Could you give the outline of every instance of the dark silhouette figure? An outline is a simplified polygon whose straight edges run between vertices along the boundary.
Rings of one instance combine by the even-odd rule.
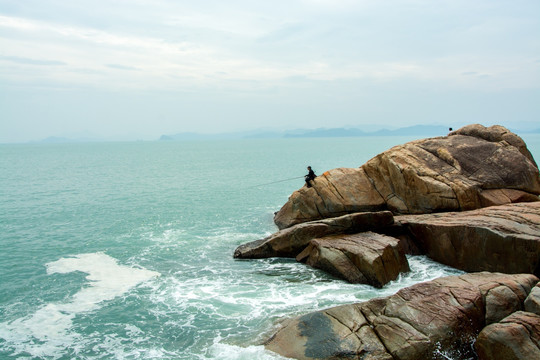
[[[314,172],[310,166],[307,167],[308,173],[309,174],[305,175],[305,180],[307,187],[312,187],[311,183],[309,182],[316,178],[316,176]]]

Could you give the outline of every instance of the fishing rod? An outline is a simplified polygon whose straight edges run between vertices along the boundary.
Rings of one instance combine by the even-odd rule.
[[[280,180],[267,183],[261,184],[256,185],[245,188],[248,189],[263,186],[268,185],[294,180],[302,178],[304,178],[304,176],[299,176],[301,177],[297,177]]]

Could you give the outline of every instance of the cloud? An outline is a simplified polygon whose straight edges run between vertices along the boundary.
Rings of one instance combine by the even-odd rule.
[[[121,3],[114,5],[101,4],[116,18],[107,26],[107,18],[90,10],[87,16],[79,15],[79,23],[71,24],[61,21],[62,16],[40,20],[18,16],[0,15],[0,27],[8,30],[0,42],[6,60],[21,66],[20,71],[0,74],[13,81],[30,81],[37,77],[67,83],[119,88],[170,89],[218,88],[234,90],[248,83],[260,88],[301,84],[301,78],[311,81],[369,80],[386,82],[403,80],[436,83],[440,82],[457,87],[484,87],[489,90],[511,86],[530,88],[539,78],[526,75],[535,63],[516,68],[513,64],[538,58],[530,51],[504,54],[503,43],[493,47],[493,36],[501,34],[493,24],[504,24],[505,17],[499,15],[495,21],[483,12],[494,11],[485,3],[474,5],[447,3],[441,8],[421,0],[410,0],[390,11],[369,2],[340,1],[337,5],[327,0],[306,0],[262,5],[240,0],[226,6],[218,2],[209,5],[166,2],[153,3],[141,0],[129,6]],[[69,65],[54,74],[27,72],[21,67],[39,64],[8,59],[37,59],[43,65]],[[505,38],[516,38],[519,22],[510,19]],[[477,73],[491,76],[492,83],[479,82],[480,76],[471,74],[472,67]],[[41,54],[54,54],[56,62],[41,58]],[[477,43],[489,39],[487,48],[479,48]],[[461,16],[464,7],[472,11],[465,16]],[[98,14],[100,27],[90,25],[96,22]]]
[[[274,31],[269,32],[258,38],[258,41],[263,43],[267,42],[284,41],[295,37],[302,33],[305,29],[305,26],[298,24],[288,24]]]
[[[65,62],[52,60],[35,59],[13,56],[0,56],[0,60],[2,60],[16,63],[21,64],[25,64],[43,66],[62,66],[67,65]]]
[[[131,66],[129,66],[118,64],[107,64],[106,66],[113,69],[125,70],[132,71],[139,71],[139,69],[135,67]]]

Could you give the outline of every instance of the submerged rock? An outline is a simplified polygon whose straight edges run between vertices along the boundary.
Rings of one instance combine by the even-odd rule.
[[[442,353],[453,354],[458,358],[466,358],[473,355],[473,344],[478,334],[487,322],[499,322],[507,312],[511,313],[522,309],[524,300],[538,280],[534,275],[526,274],[509,275],[494,273],[476,273],[442,278],[408,287],[389,297],[374,299],[358,304],[345,305],[304,315],[297,318],[285,321],[275,335],[266,342],[266,348],[287,357],[298,359],[347,359],[351,358],[374,359],[443,359]],[[518,301],[509,303],[505,312],[500,310],[500,294]],[[489,296],[494,291],[500,293],[496,296]]]
[[[351,283],[358,283],[369,284],[380,288],[390,281],[395,280],[400,273],[409,271],[409,265],[398,239],[371,232],[366,232],[350,235],[337,235],[311,240],[308,246],[296,258],[299,262],[304,262],[311,266],[321,269],[335,276],[341,277]]]
[[[396,226],[400,226],[403,232],[410,236],[423,253],[437,261],[465,271],[492,271],[508,273],[533,273],[540,277],[540,202],[532,202],[489,207],[472,211],[418,215],[404,215],[395,217]]]
[[[252,259],[257,258],[280,257],[296,257],[309,243],[313,239],[330,235],[359,232],[380,229],[392,225],[393,221],[393,216],[391,212],[387,211],[370,212],[350,214],[339,217],[300,224],[277,232],[266,238],[241,245],[234,251],[234,258]]]
[[[338,216],[352,212],[388,209],[397,214],[414,214],[470,210],[489,206],[528,201],[539,201],[540,181],[537,165],[522,139],[501,126],[484,127],[480,125],[471,125],[453,132],[448,136],[414,141],[389,149],[370,160],[359,169],[347,169],[343,168],[331,170],[316,178],[310,188],[304,187],[292,194],[287,202],[276,214],[274,220],[280,230],[303,222]]]

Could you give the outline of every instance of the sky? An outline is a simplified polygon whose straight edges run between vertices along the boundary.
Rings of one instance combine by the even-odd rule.
[[[469,123],[500,124],[515,129],[540,128],[540,0],[272,0],[190,0],[0,0],[0,143],[33,141],[52,136],[76,137],[95,136],[113,139],[157,139],[160,135],[187,132],[212,133],[264,129],[355,127],[366,130],[428,124],[445,125],[456,128]]]

